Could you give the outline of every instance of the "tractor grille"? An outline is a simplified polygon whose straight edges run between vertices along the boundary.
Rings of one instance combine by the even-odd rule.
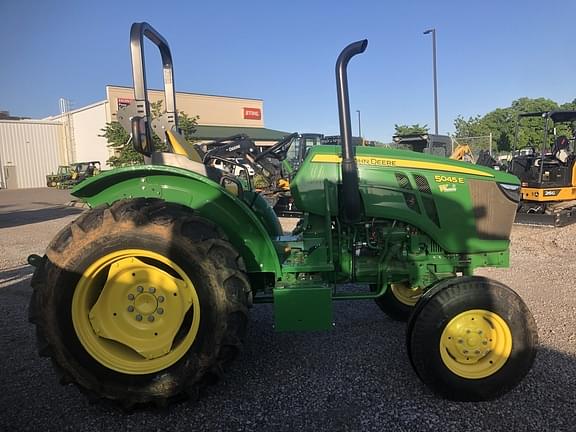
[[[395,173],[395,176],[397,180],[399,187],[403,189],[412,190],[412,187],[408,178],[405,174],[399,173]]]
[[[414,193],[410,192],[403,192],[402,194],[406,203],[407,207],[419,214],[421,213],[419,205],[416,197]],[[406,190],[413,190],[409,180],[408,176],[402,173],[395,173],[396,179],[400,188]]]
[[[440,226],[439,218],[436,205],[433,198],[431,196],[427,196],[423,195],[422,198],[423,203],[425,211],[428,217],[438,226]]]
[[[403,195],[406,205],[412,210],[420,214],[420,210],[416,197],[413,193],[404,192]]]
[[[491,240],[505,240],[509,239],[512,226],[516,211],[517,204],[513,202],[504,195],[495,182],[490,181],[470,180],[470,190],[475,218],[478,237],[482,239]]]
[[[418,175],[414,175],[415,180],[417,187],[420,192],[431,194],[431,189],[429,184],[427,180],[424,176]]]

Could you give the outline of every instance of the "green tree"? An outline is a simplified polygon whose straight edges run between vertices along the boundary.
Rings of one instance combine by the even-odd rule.
[[[523,97],[512,102],[510,107],[496,109],[482,116],[477,116],[466,119],[459,115],[454,122],[455,132],[456,137],[485,136],[491,133],[496,144],[497,149],[501,151],[509,151],[516,141],[516,125],[518,114],[525,113],[550,111],[559,109],[564,110],[576,109],[576,99],[572,102],[559,106],[555,101],[545,98],[538,98],[534,99]],[[539,117],[522,117],[519,124],[517,149],[529,146],[540,147],[542,141],[544,126],[544,121]],[[570,135],[570,126],[559,125],[557,129],[557,134]]]
[[[396,124],[394,125],[395,129],[395,135],[399,135],[422,134],[427,134],[429,129],[427,125],[422,125],[418,124],[408,125],[400,125]]]
[[[490,132],[487,126],[483,121],[483,119],[480,115],[474,116],[476,117],[471,117],[467,120],[462,117],[463,116],[459,116],[454,120],[455,136],[462,137],[481,136],[488,135]]]
[[[143,159],[142,155],[136,152],[130,142],[129,143],[130,136],[117,121],[114,121],[106,124],[105,128],[100,130],[104,133],[98,136],[107,138],[108,147],[114,150],[114,155],[107,160],[108,164],[113,167],[118,167],[143,163]]]
[[[575,99],[571,102],[570,102],[560,105],[559,109],[560,108],[562,110],[569,110],[576,111],[576,99]]]
[[[108,164],[113,167],[118,167],[141,164],[144,162],[143,155],[135,151],[130,141],[130,134],[116,121],[106,124],[105,128],[100,130],[104,133],[100,136],[107,138],[108,147],[115,150],[115,155],[108,159]],[[185,139],[190,143],[194,142],[193,134],[196,130],[198,116],[191,117],[181,111],[178,115],[179,128]],[[151,115],[153,119],[162,116],[162,101],[150,103]],[[154,146],[157,151],[167,151],[167,146],[164,140],[153,134]]]

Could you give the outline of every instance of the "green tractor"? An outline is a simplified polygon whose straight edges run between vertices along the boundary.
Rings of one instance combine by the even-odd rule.
[[[100,173],[101,171],[101,165],[100,161],[90,161],[88,162],[82,162],[72,163],[69,167],[68,175],[62,179],[56,186],[60,189],[68,189],[72,188],[79,183],[87,178],[91,177]]]
[[[36,326],[40,354],[51,358],[64,383],[75,383],[89,398],[113,401],[128,409],[137,405],[164,405],[183,396],[193,396],[220,374],[242,347],[251,306],[272,302],[276,331],[329,330],[338,317],[333,314],[333,301],[375,300],[383,311],[398,319],[407,319],[407,353],[416,374],[433,392],[453,400],[485,400],[498,397],[517,385],[530,369],[536,354],[537,334],[534,318],[518,295],[500,282],[472,275],[477,267],[507,267],[509,263],[509,236],[519,199],[520,181],[510,174],[429,155],[392,149],[352,146],[347,77],[347,62],[367,48],[367,40],[352,43],[340,53],[336,65],[341,145],[313,146],[291,180],[291,193],[303,216],[294,233],[285,236],[274,212],[249,184],[203,163],[178,133],[171,52],[165,39],[147,23],[135,23],[130,31],[136,102],[122,115],[130,124],[134,147],[145,156],[146,165],[115,169],[83,181],[71,192],[92,207],[54,237],[44,256],[30,255],[29,261],[35,268],[29,318]],[[143,42],[145,36],[159,47],[163,63],[167,112],[154,130],[166,139],[170,152],[154,152],[144,69]]]
[[[72,168],[68,165],[62,165],[58,167],[57,172],[46,175],[46,179],[47,187],[58,187],[62,183],[70,179],[71,175]]]

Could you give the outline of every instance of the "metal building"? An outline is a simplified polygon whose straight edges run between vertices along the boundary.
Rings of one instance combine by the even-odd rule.
[[[108,147],[107,140],[102,136],[103,130],[107,123],[116,120],[116,113],[119,107],[131,103],[133,91],[130,87],[107,86],[105,100],[70,111],[69,102],[64,99],[60,99],[60,114],[41,120],[0,120],[0,188],[29,188],[46,186],[46,175],[57,171],[59,165],[67,165],[71,163],[87,161],[100,161],[103,168],[109,168],[107,161],[115,151]],[[243,133],[252,138],[257,146],[266,147],[287,135],[287,132],[279,131],[265,128],[263,103],[261,99],[244,98],[176,92],[177,104],[180,111],[199,118],[194,138],[199,141],[207,141]],[[162,100],[164,92],[150,89],[150,97],[152,101]]]
[[[62,144],[62,124],[47,121],[25,120],[0,120],[0,188],[9,188],[9,189],[38,187],[46,185],[46,174],[51,172],[66,159],[65,150]]]

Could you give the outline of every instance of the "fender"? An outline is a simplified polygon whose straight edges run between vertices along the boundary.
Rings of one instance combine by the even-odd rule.
[[[243,201],[226,190],[217,183],[195,172],[171,166],[159,165],[145,165],[115,169],[85,180],[72,190],[72,195],[86,201],[91,208],[103,204],[110,204],[118,200],[129,198],[156,198],[190,207],[200,216],[215,223],[224,231],[230,241],[244,259],[248,272],[274,273],[277,279],[281,274],[281,268],[278,256],[270,236],[281,235],[282,232],[277,219],[271,220],[269,214],[260,214],[257,209],[253,210]]]

